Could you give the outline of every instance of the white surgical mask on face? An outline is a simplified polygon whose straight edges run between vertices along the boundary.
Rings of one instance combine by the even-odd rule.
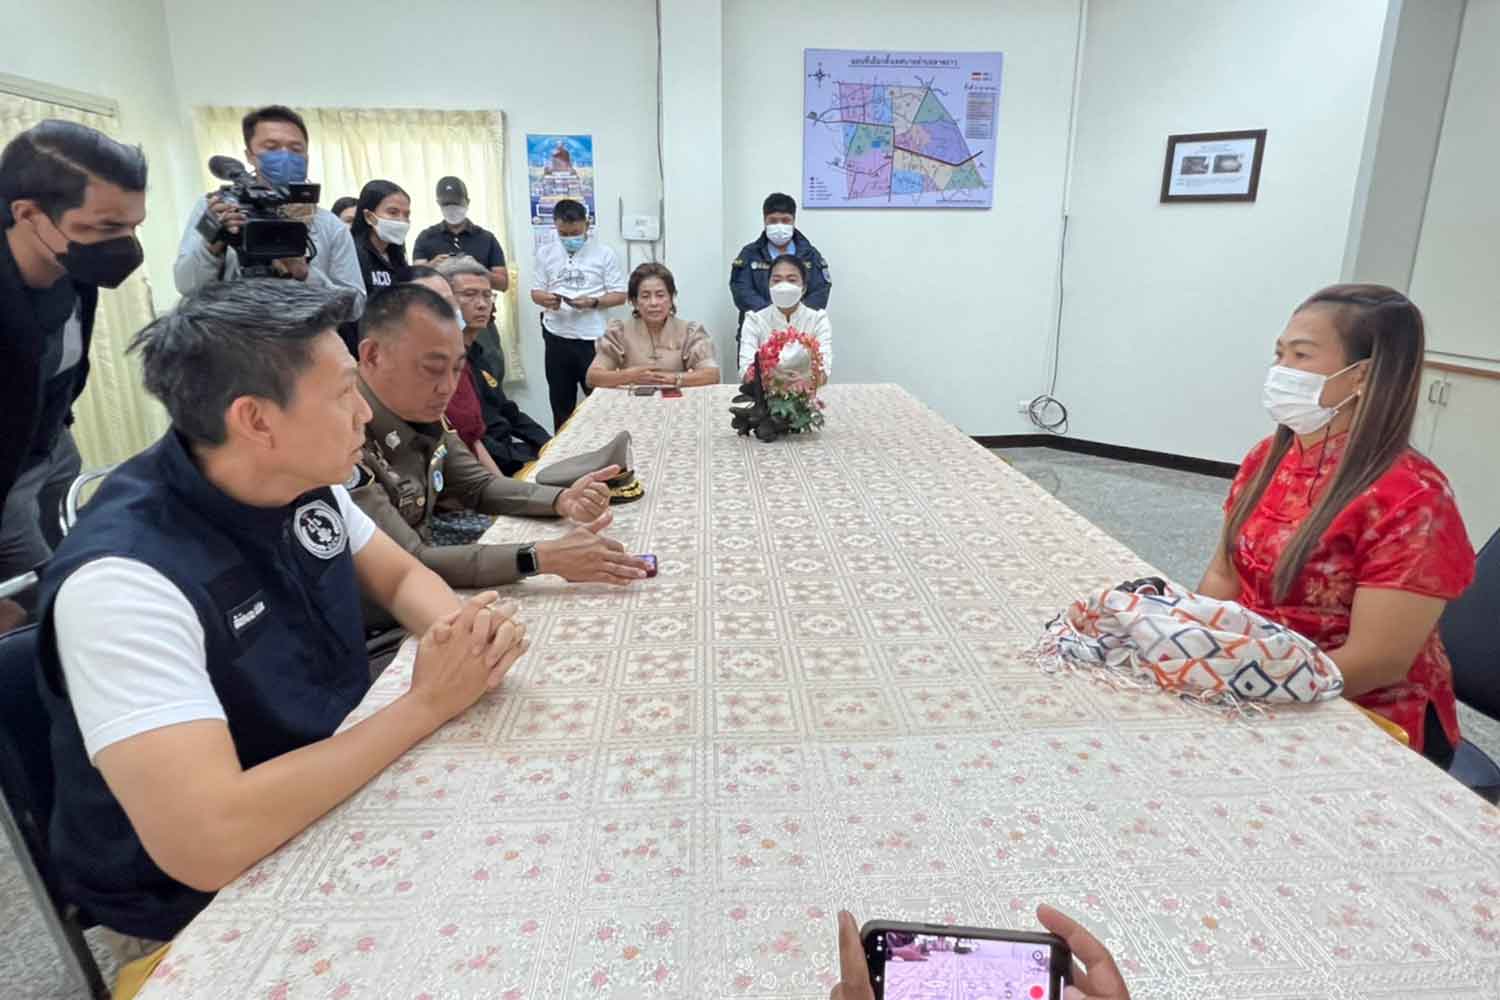
[[[410,222],[381,217],[376,219],[375,228],[376,233],[379,238],[389,244],[403,244],[410,227]]]
[[[764,227],[766,235],[771,243],[777,246],[786,246],[794,236],[794,226],[789,224],[769,224]]]
[[[771,300],[778,308],[789,309],[796,305],[802,298],[803,289],[800,285],[789,282],[778,282],[770,285],[769,292]]]
[[[447,205],[441,207],[441,212],[445,222],[451,225],[459,225],[467,218],[467,210],[466,206],[460,205]]]
[[[1341,408],[1358,394],[1354,393],[1335,406],[1327,407],[1321,404],[1322,392],[1327,381],[1353,368],[1358,362],[1328,376],[1277,365],[1268,370],[1263,390],[1263,405],[1273,420],[1300,435],[1311,434],[1327,426]]]

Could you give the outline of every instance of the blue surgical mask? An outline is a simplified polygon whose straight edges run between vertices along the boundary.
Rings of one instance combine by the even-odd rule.
[[[581,235],[577,236],[563,236],[559,237],[560,242],[564,249],[570,254],[576,254],[585,244],[587,240],[587,235]]]
[[[306,155],[283,149],[277,149],[260,154],[257,158],[257,171],[260,178],[268,183],[279,185],[306,182],[308,162]]]

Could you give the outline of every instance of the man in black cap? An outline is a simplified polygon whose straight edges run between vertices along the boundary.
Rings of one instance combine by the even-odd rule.
[[[478,225],[468,218],[469,197],[463,181],[453,176],[445,176],[437,183],[436,200],[445,221],[423,230],[416,239],[413,249],[413,262],[417,264],[435,264],[449,257],[467,255],[479,261],[489,271],[491,288],[501,293],[508,289],[509,279],[503,249],[494,234]]]

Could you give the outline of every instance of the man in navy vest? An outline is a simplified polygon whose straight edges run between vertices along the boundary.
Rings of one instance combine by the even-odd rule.
[[[89,368],[89,351],[100,287],[116,288],[142,263],[142,249],[134,233],[145,217],[146,160],[140,149],[126,146],[83,124],[47,119],[13,138],[0,154],[0,427],[0,581],[31,570],[46,561],[58,539],[58,502],[80,470],[81,460],[70,429],[73,404],[84,388]],[[0,616],[18,624],[17,606],[2,600]],[[31,608],[30,595],[22,595],[21,606]]]
[[[106,927],[118,958],[141,956],[178,933],[218,890],[346,798],[416,743],[494,688],[527,646],[512,605],[493,606],[493,591],[461,603],[447,585],[373,526],[339,485],[353,473],[371,412],[357,388],[356,367],[335,330],[354,313],[353,294],[267,279],[210,284],[137,334],[147,388],[165,404],[173,425],[160,441],[110,474],[46,569],[39,599],[42,686],[51,719],[57,793],[49,840],[65,896]],[[420,640],[410,691],[368,719],[334,735],[369,687],[360,594],[379,603]]]

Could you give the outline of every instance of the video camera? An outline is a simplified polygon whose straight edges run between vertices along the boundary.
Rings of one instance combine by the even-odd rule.
[[[237,251],[241,272],[253,276],[271,274],[271,263],[277,259],[308,256],[310,244],[307,223],[288,216],[287,206],[317,205],[321,186],[315,183],[271,184],[250,173],[239,160],[227,156],[213,156],[207,164],[213,176],[228,182],[217,191],[222,200],[247,217],[233,233],[217,219],[211,210],[206,210],[196,225],[197,230],[208,243],[224,243]]]

